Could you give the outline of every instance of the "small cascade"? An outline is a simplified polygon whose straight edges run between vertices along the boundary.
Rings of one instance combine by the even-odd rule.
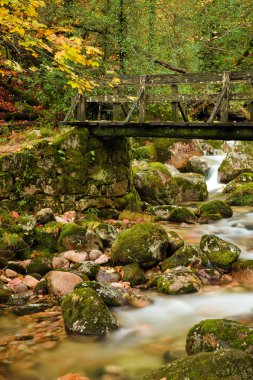
[[[217,191],[222,188],[223,185],[220,182],[218,176],[218,169],[221,163],[225,157],[225,155],[220,155],[218,156],[207,156],[203,157],[210,166],[210,169],[209,174],[206,181],[208,190],[208,192],[213,192]]]

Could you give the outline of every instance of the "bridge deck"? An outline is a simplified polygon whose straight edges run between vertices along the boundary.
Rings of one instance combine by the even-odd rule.
[[[163,137],[172,138],[195,139],[231,140],[253,140],[253,122],[221,122],[217,123],[199,122],[146,122],[142,123],[132,122],[94,121],[81,122],[75,121],[73,122],[62,122],[61,125],[84,127],[88,129],[91,135],[98,137],[108,138],[125,137]]]

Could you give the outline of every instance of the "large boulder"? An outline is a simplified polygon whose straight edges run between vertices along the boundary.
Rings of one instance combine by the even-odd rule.
[[[199,223],[208,223],[215,220],[219,220],[223,218],[228,218],[232,217],[233,213],[233,211],[231,207],[225,202],[220,200],[213,200],[208,202],[201,205],[197,211],[197,215],[199,216]]]
[[[226,271],[231,269],[232,265],[238,258],[241,252],[240,248],[235,245],[224,240],[213,234],[207,234],[202,236],[200,243],[200,249],[207,255],[209,262],[219,269],[226,270]]]
[[[206,200],[208,196],[208,192],[206,183],[205,178],[203,175],[195,173],[184,173],[179,175],[175,175],[173,178],[175,181],[178,188],[180,199],[182,201],[201,201]]]
[[[239,350],[222,350],[215,352],[205,352],[174,361],[140,378],[139,380],[250,380],[253,376],[253,360],[251,355]]]
[[[92,335],[99,336],[104,335],[119,327],[116,320],[100,297],[98,295],[95,290],[88,288],[81,288],[74,291],[62,301],[62,311],[65,328],[68,333],[82,335]]]
[[[144,267],[149,267],[154,265],[161,261],[165,258],[168,245],[168,239],[166,231],[162,227],[152,223],[145,223],[136,225],[118,234],[112,246],[111,255],[113,262],[117,265],[124,265],[133,263],[137,263]]]
[[[86,281],[76,285],[75,289],[91,288],[92,289],[96,291],[96,292],[103,301],[107,306],[122,306],[126,304],[128,295],[125,289],[117,288],[114,287],[108,284],[102,283],[104,284],[94,281]]]
[[[140,165],[133,168],[134,178],[134,183],[135,187],[141,198],[141,200],[153,205],[166,204],[175,204],[178,199],[178,189],[174,180],[172,176],[166,167],[161,163],[156,162],[154,163],[149,163]]]
[[[227,183],[231,181],[243,172],[247,172],[252,173],[253,171],[253,142],[249,141],[239,141],[234,144],[231,150],[221,164],[218,170],[219,177],[222,183]]]
[[[243,185],[249,183],[253,183],[253,173],[242,173],[231,181],[224,187],[223,192],[224,193],[230,193],[234,191],[238,186]]]
[[[205,177],[208,175],[210,168],[210,167],[204,158],[197,156],[191,156],[187,164],[186,168],[188,172],[198,173],[204,175]]]
[[[193,355],[205,351],[215,351],[221,349],[238,349],[249,352],[252,356],[253,350],[253,327],[247,326],[235,321],[223,319],[208,319],[202,321],[191,328],[188,333],[186,343],[186,350],[188,355]]]
[[[231,192],[227,198],[226,201],[229,205],[238,206],[252,206],[253,204],[253,182],[237,186],[234,191]]]
[[[201,252],[198,246],[191,244],[192,245],[187,245],[182,247],[179,249],[174,253],[169,258],[165,259],[161,265],[163,271],[167,271],[165,270],[170,269],[180,266],[201,266],[204,261],[204,264],[207,260],[207,259],[206,255],[202,253]]]
[[[168,269],[164,274],[160,276],[157,282],[157,290],[164,293],[172,295],[185,294],[194,292],[198,292],[201,286],[201,282],[197,276],[193,272],[193,271],[186,267],[180,266],[182,267],[177,267],[172,269]]]

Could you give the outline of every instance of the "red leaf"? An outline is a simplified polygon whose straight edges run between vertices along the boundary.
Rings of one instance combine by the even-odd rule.
[[[15,211],[14,212],[13,210],[12,215],[15,219],[18,219],[20,215]]]

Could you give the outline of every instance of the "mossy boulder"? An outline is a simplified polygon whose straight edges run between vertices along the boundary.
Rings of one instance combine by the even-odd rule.
[[[194,224],[197,222],[197,218],[195,214],[191,211],[185,207],[181,207],[177,206],[173,208],[172,209],[168,217],[168,221],[172,222],[181,223],[185,223]]]
[[[55,252],[57,250],[58,244],[58,239],[60,235],[61,231],[64,226],[64,224],[63,223],[55,222],[53,221],[48,223],[43,226],[37,227],[36,230],[36,240],[39,246],[43,247],[50,250],[51,252]]]
[[[248,183],[243,185],[238,185],[235,190],[230,193],[226,200],[226,201],[229,205],[238,206],[252,206],[253,204],[253,181],[252,183]]]
[[[1,281],[0,282],[0,303],[6,303],[10,297],[12,293],[9,287],[6,285]]]
[[[238,258],[241,252],[240,248],[235,245],[224,240],[213,234],[206,234],[201,237],[200,245],[200,249],[206,254],[210,263],[219,269],[227,271],[231,269],[232,265]]]
[[[73,291],[69,296],[65,297],[61,304],[64,323],[67,332],[72,334],[83,335],[92,335],[99,336],[107,334],[111,331],[117,329],[119,326],[116,320],[100,297],[98,295],[95,290],[88,288],[81,288]]]
[[[220,200],[213,200],[201,205],[197,211],[197,215],[199,216],[199,223],[208,223],[215,220],[219,220],[223,218],[228,218],[232,217],[233,213],[233,211],[231,207],[225,202]]]
[[[253,173],[242,173],[231,181],[224,187],[223,192],[224,193],[230,193],[234,191],[240,185],[241,185],[253,182]]]
[[[183,267],[192,266],[199,267],[208,260],[205,254],[201,253],[201,252],[198,246],[191,244],[180,248],[174,253],[169,258],[165,259],[161,265],[163,271],[167,271],[165,270],[170,269],[180,266],[185,266]]]
[[[235,321],[223,319],[208,319],[202,321],[191,328],[188,333],[186,343],[186,350],[188,355],[193,355],[205,351],[215,351],[221,349],[238,349],[249,352],[252,356],[253,350],[253,327],[247,326]]]
[[[40,256],[36,256],[32,261],[29,265],[28,263],[26,270],[27,270],[27,274],[32,274],[36,273],[41,275],[43,276],[52,270],[52,260],[47,257]]]
[[[174,180],[172,176],[165,166],[160,163],[156,162],[154,163],[149,163],[140,165],[133,168],[134,180],[134,184],[136,189],[140,196],[141,200],[146,202],[152,205],[167,204],[175,204],[178,199],[178,189]]]
[[[22,234],[12,233],[5,231],[0,239],[0,256],[3,258],[10,260],[14,258],[22,259],[25,254],[27,250],[28,253],[30,246],[24,240],[22,236]]]
[[[94,249],[101,249],[103,246],[101,239],[92,231],[88,230],[87,226],[79,226],[72,223],[68,223],[63,226],[59,237],[58,244],[58,250],[61,252],[71,250],[83,250],[89,252]]]
[[[78,270],[81,274],[84,274],[88,276],[88,278],[92,279],[95,278],[99,270],[100,266],[100,265],[92,261],[88,261],[81,263],[77,263],[74,265],[74,269]]]
[[[234,144],[231,150],[221,164],[218,170],[218,174],[220,179],[222,183],[227,183],[231,181],[239,175],[245,172],[252,173],[253,171],[253,142],[249,141],[238,141],[234,143]]]
[[[96,292],[103,301],[107,306],[122,306],[126,304],[127,302],[127,293],[125,290],[108,285],[110,284],[105,284],[99,283],[95,281],[87,281],[79,284],[74,288],[77,289],[90,288],[92,289],[96,291]]]
[[[253,360],[251,355],[240,350],[231,350],[227,349],[225,350],[220,350],[216,352],[202,352],[195,355],[176,360],[140,378],[139,380],[216,380],[250,380],[253,376]]]
[[[169,231],[167,232],[168,238],[168,242],[169,242],[167,251],[168,253],[168,255],[172,255],[175,252],[180,248],[184,246],[184,242],[182,238],[174,231]]]
[[[203,175],[195,173],[184,173],[179,175],[175,175],[173,178],[175,181],[178,188],[179,195],[181,201],[201,201],[206,200],[208,196],[208,192],[206,183],[205,178]]]
[[[135,148],[132,151],[132,158],[137,160],[141,161],[143,160],[148,162],[157,161],[157,157],[156,150],[153,144],[151,143],[149,144]]]
[[[133,263],[137,263],[144,267],[151,267],[164,259],[166,255],[168,244],[168,237],[166,231],[162,227],[152,223],[144,223],[142,224],[136,225],[118,234],[112,246],[111,257],[114,263],[118,265],[124,265]]]
[[[174,295],[185,294],[189,293],[198,292],[201,286],[201,282],[197,276],[193,272],[193,271],[186,267],[181,266],[172,269],[168,269],[164,274],[160,276],[157,282],[157,290],[163,293]]]
[[[134,286],[143,284],[147,282],[147,280],[143,271],[137,263],[133,263],[125,266],[122,268],[123,272],[123,276],[122,280],[126,282],[129,282],[131,286]]]
[[[145,211],[151,214],[152,215],[154,215],[156,220],[162,220],[167,221],[169,216],[171,212],[174,207],[173,205],[161,205],[159,206],[148,206]]]
[[[187,172],[191,172],[201,174],[203,174],[206,178],[209,172],[210,168],[208,164],[204,158],[197,156],[191,156],[186,166],[186,168]]]

